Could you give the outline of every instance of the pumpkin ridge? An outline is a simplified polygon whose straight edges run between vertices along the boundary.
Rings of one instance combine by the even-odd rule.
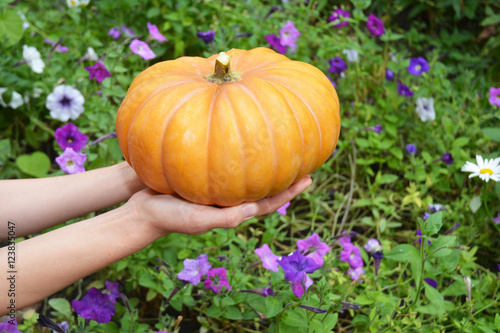
[[[175,108],[170,109],[170,111],[167,117],[164,121],[165,125],[162,131],[161,139],[164,143],[166,133],[171,120],[184,105],[190,101],[192,96],[198,93],[202,90],[207,89],[207,87],[201,87],[198,89],[194,89],[188,94],[184,96],[182,102],[178,103]],[[168,156],[165,152],[166,146],[162,145],[160,161],[162,168],[165,164],[165,158]],[[168,172],[162,172],[163,177],[165,180],[166,184],[170,187],[172,183],[170,181]],[[176,192],[178,192],[175,189],[171,189]]]
[[[212,196],[213,182],[211,178],[212,176],[210,172],[211,168],[210,161],[210,149],[211,145],[210,143],[212,123],[212,115],[219,91],[223,86],[216,85],[216,87],[213,94],[211,103],[208,111],[207,132],[207,167],[206,165],[208,177],[207,178],[209,183],[208,188],[209,199],[213,202],[219,201],[218,200],[214,200]]]
[[[294,90],[289,88],[285,83],[273,80],[273,79],[265,77],[267,78],[263,81],[265,81],[269,83],[273,82],[278,84],[289,91],[292,94],[306,106],[306,108],[312,116],[316,125],[317,131],[318,129],[319,139],[319,152],[321,153],[323,149],[322,136],[321,126],[320,126],[319,122],[315,113],[306,101],[303,100]],[[314,168],[314,165],[311,167]]]
[[[285,89],[287,89],[277,82],[265,81],[269,84],[273,86],[280,95],[281,95],[288,105],[290,111],[293,115],[298,127],[300,131],[300,135],[302,144],[301,155],[301,166],[303,165],[304,159],[305,144],[304,140],[304,136],[302,127],[294,110],[289,101],[281,90],[281,88]],[[288,88],[287,90],[292,94],[294,94]],[[300,168],[297,170],[297,174],[299,172]],[[281,87],[280,89],[277,85],[277,84]],[[301,98],[299,100],[302,102]]]
[[[272,128],[270,128],[270,122],[267,116],[265,111],[262,106],[255,94],[251,89],[244,84],[241,84],[242,90],[244,90],[251,99],[254,102],[262,116],[266,124],[266,128],[269,135],[271,145],[273,152],[273,156],[276,156],[276,149],[273,134]],[[278,170],[278,163],[273,159],[274,165],[274,172],[272,182],[269,183],[273,184],[275,182]],[[266,82],[266,81],[261,78],[253,78],[256,80],[260,80]],[[237,82],[232,84],[237,84],[242,81]]]
[[[130,127],[134,120],[137,114],[149,100],[161,92],[165,92],[168,88],[172,88],[176,87],[185,83],[187,83],[190,81],[184,81],[173,85],[166,87],[163,89],[158,89],[156,90],[149,96],[144,100],[142,102],[136,109],[131,118],[125,129],[124,127],[125,133],[123,137],[128,138],[128,133],[129,133]],[[124,141],[125,146],[123,150],[124,157],[125,157],[128,162],[128,160],[127,156],[129,155],[128,150],[128,139]],[[124,100],[118,111],[117,115],[117,119],[120,112],[120,111],[124,106],[126,109],[127,105],[123,103],[127,100]],[[134,90],[141,87],[142,84],[134,88]],[[132,99],[132,93],[128,91],[127,96],[129,92]],[[130,111],[127,112],[130,113]]]

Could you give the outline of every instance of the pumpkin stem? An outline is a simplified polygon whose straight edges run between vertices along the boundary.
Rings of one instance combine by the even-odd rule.
[[[240,72],[231,72],[230,67],[230,63],[231,57],[224,52],[220,52],[217,58],[216,58],[214,74],[209,74],[204,77],[212,83],[221,84],[228,82],[231,82],[239,80]]]

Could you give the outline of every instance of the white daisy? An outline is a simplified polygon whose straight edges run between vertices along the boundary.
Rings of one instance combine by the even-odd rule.
[[[52,93],[47,96],[46,106],[50,111],[50,116],[64,122],[70,119],[74,120],[78,118],[80,114],[84,112],[84,98],[79,90],[67,85],[61,85],[56,87]]]
[[[467,161],[465,165],[461,169],[462,172],[473,172],[469,177],[470,178],[477,176],[483,180],[487,182],[491,179],[497,182],[500,181],[500,157],[493,159],[487,160],[489,159],[484,159],[484,162],[482,156],[476,154],[477,165],[471,162]]]

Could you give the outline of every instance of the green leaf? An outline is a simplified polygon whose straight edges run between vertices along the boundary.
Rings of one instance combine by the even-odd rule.
[[[442,213],[440,210],[439,212],[432,214],[424,223],[424,234],[428,236],[430,236],[434,235],[441,229],[442,225]]]
[[[31,176],[40,178],[46,176],[50,168],[50,162],[51,164],[49,157],[45,153],[41,152],[35,152],[30,155],[20,155],[16,160],[16,164],[21,171]]]
[[[222,299],[221,304],[223,306],[233,305],[235,304],[234,300],[230,297],[228,296],[226,296]]]
[[[11,153],[11,147],[10,140],[8,139],[3,139],[1,140],[0,141],[0,165],[3,165],[8,159]]]
[[[222,316],[223,312],[221,308],[214,305],[213,305],[209,307],[206,312],[206,315],[213,318],[218,318]]]
[[[377,174],[376,181],[377,184],[384,184],[391,183],[395,182],[399,178],[397,175],[391,174],[385,174],[380,176],[380,174]]]
[[[323,320],[323,324],[325,331],[325,332],[329,332],[333,330],[333,329],[336,325],[338,318],[338,313],[333,313],[335,314],[330,314]]]
[[[54,309],[69,319],[71,316],[71,306],[68,300],[67,300],[63,298],[51,298],[53,299],[49,299],[48,304]]]
[[[20,16],[14,11],[10,10],[6,10],[5,12],[0,11],[0,43],[2,43],[6,40],[5,46],[9,47],[17,43],[22,37],[24,31],[22,25],[22,20]]]
[[[472,213],[476,213],[477,211],[481,206],[481,197],[479,196],[474,196],[469,203],[469,206],[472,212]]]
[[[495,192],[498,198],[500,198],[500,182],[497,182],[495,185]]]
[[[305,314],[305,310],[296,308],[298,309],[289,310],[285,311],[286,316],[287,317],[283,319],[283,322],[289,326],[294,327],[307,327],[308,325],[308,320],[306,315]]]
[[[310,322],[309,328],[312,333],[324,333],[325,331],[324,327],[322,323],[319,319],[313,318]]]
[[[265,314],[267,318],[271,318],[275,316],[283,309],[283,305],[281,300],[274,297],[266,297],[265,301],[266,309],[266,314]]]
[[[483,26],[494,25],[500,22],[500,15],[494,15],[486,18],[482,21],[481,21],[480,25]]]
[[[482,131],[484,135],[492,139],[493,141],[500,142],[500,128],[495,127],[493,128],[483,128]]]
[[[425,284],[425,294],[426,296],[432,304],[436,307],[441,315],[444,311],[444,299],[442,295],[440,294],[438,290],[427,284]]]
[[[439,236],[435,241],[434,240],[429,248],[428,246],[427,253],[431,253],[437,250],[439,250],[431,256],[433,257],[441,257],[449,255],[451,252],[451,250],[446,248],[448,246],[452,246],[456,245],[456,236]]]
[[[235,306],[229,306],[225,308],[223,316],[224,317],[231,320],[241,320],[242,318],[242,314],[240,310]]]
[[[409,244],[402,244],[397,246],[390,251],[385,255],[385,258],[396,261],[401,262],[410,261],[415,261],[420,259],[420,255],[418,250],[413,246]]]

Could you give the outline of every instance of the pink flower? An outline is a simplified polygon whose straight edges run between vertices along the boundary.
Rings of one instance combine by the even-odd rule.
[[[141,57],[146,60],[152,59],[156,57],[155,53],[152,51],[147,43],[136,39],[133,39],[129,47],[132,51],[133,52]]]
[[[493,105],[499,106],[500,108],[500,87],[497,88],[491,87],[489,91],[490,96],[489,98],[489,102]]]
[[[187,281],[194,285],[196,285],[200,282],[203,275],[207,274],[211,267],[212,267],[208,260],[207,254],[203,254],[194,259],[184,259],[184,269],[178,273],[177,277],[181,280]]]
[[[362,267],[359,267],[355,268],[349,268],[347,272],[350,276],[352,280],[357,280],[361,275],[365,273],[364,269]]]
[[[295,43],[296,39],[302,34],[295,27],[292,21],[288,21],[282,28],[280,31],[280,41],[281,45],[286,46],[293,48],[297,47]]]
[[[318,234],[314,233],[314,234],[304,240],[297,240],[296,244],[299,251],[306,256],[314,260],[318,266],[318,268],[322,267],[324,263],[323,256],[327,254],[330,248],[327,244],[321,241]]]
[[[159,32],[158,27],[155,25],[148,22],[147,21],[147,25],[149,33],[154,39],[159,41],[162,42],[167,41],[167,38]]]
[[[307,291],[309,287],[313,284],[313,280],[306,274],[303,281],[293,282],[291,284],[292,290],[295,295],[299,298],[301,298],[301,297],[305,292],[303,287],[305,287],[306,291]]]
[[[290,202],[285,203],[282,207],[281,207],[277,209],[277,212],[283,215],[286,215],[287,213],[286,209],[290,206]]]
[[[276,272],[278,272],[279,269],[277,261],[281,258],[280,257],[274,254],[269,247],[268,244],[264,244],[261,248],[257,248],[256,247],[255,252],[259,257],[263,263],[263,267],[269,270]]]
[[[233,288],[228,283],[226,270],[225,266],[220,268],[213,268],[208,271],[206,280],[204,282],[204,288],[213,290],[213,291],[218,294],[221,292],[223,285],[227,290],[231,290]]]
[[[87,67],[84,68],[88,71],[89,71],[89,80],[91,80],[95,77],[97,81],[97,82],[101,82],[106,78],[111,76],[110,72],[107,69],[104,64],[100,62],[96,62],[93,66]]]
[[[84,154],[75,152],[72,148],[66,148],[63,154],[62,154],[56,158],[56,161],[59,165],[63,171],[69,174],[80,173],[85,171],[83,165],[86,160],[87,156]]]

